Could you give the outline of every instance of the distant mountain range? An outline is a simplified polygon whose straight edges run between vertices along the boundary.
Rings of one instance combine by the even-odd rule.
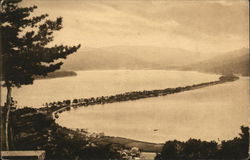
[[[224,55],[217,56],[207,60],[205,60],[195,63],[183,66],[180,66],[179,69],[186,70],[192,70],[206,72],[224,74],[232,74],[230,73],[239,74],[245,76],[249,76],[250,69],[249,62],[249,49],[247,48],[244,48],[230,52],[222,54]]]
[[[86,48],[79,52],[70,56],[65,62],[63,66],[63,70],[81,70],[116,69],[170,69],[174,67],[181,65],[179,64],[186,65],[192,63],[197,62],[201,59],[199,53],[187,51],[182,49],[162,47],[142,46],[113,46],[115,47],[93,48]]]
[[[174,48],[163,47],[143,46],[112,46],[114,47],[92,48],[86,48],[79,52],[68,57],[63,66],[62,67],[63,70],[94,70],[117,69],[171,69],[188,70],[192,70],[206,72],[226,74],[229,73],[235,73],[243,75],[249,75],[249,48],[244,48],[230,52],[217,54],[220,56],[216,56],[209,59],[197,52],[193,52],[182,49]]]

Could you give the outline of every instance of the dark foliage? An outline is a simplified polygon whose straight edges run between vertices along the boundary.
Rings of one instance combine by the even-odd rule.
[[[57,125],[51,117],[38,111],[34,112],[32,108],[22,108],[24,109],[19,109],[12,113],[11,119],[12,125],[13,134],[12,136],[14,140],[13,143],[13,149],[18,150],[46,150],[46,159],[85,159],[89,160],[94,159],[120,159],[121,156],[119,151],[123,148],[117,144],[107,144],[103,145],[97,144],[92,140],[92,138],[81,132],[74,131],[61,126]]]
[[[171,159],[175,160],[194,159],[192,160],[201,159],[239,159],[237,160],[243,159],[248,157],[249,141],[249,128],[247,127],[243,127],[242,125],[241,130],[240,137],[237,137],[232,140],[224,141],[223,140],[221,144],[217,144],[214,140],[209,142],[193,139],[189,139],[189,140],[185,142],[181,142],[176,140],[172,141],[168,141],[165,143],[163,148],[160,154],[159,154],[154,158],[157,160],[171,160]]]

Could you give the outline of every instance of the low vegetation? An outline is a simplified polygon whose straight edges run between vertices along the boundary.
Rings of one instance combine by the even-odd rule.
[[[193,160],[200,159],[232,159],[236,160],[247,159],[248,155],[249,143],[249,128],[247,127],[242,126],[241,128],[241,132],[238,137],[235,138],[231,140],[226,141],[222,141],[221,144],[216,143],[218,142],[212,141],[208,142],[195,139],[189,139],[189,140],[185,142],[177,141],[178,140],[171,141],[167,141],[164,145],[162,150],[160,154],[158,154],[155,158],[155,160],[172,160],[172,159],[176,160],[176,159],[180,160],[189,159]]]

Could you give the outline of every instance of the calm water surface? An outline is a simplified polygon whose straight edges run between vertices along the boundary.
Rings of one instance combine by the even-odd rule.
[[[57,121],[61,125],[72,128],[88,128],[90,131],[99,133],[101,132],[111,136],[117,136],[152,142],[164,142],[167,140],[179,139],[177,140],[186,140],[190,138],[198,138],[204,140],[215,140],[217,141],[230,139],[237,136],[240,131],[240,126],[248,124],[249,111],[248,78],[242,78],[240,80],[219,85],[181,93],[154,98],[145,99],[134,101],[100,105],[77,109],[62,113]]]
[[[71,128],[86,128],[90,131],[99,133],[101,132],[111,136],[117,136],[152,142],[162,142],[175,139],[182,140],[186,140],[190,138],[199,138],[203,140],[221,140],[233,138],[239,134],[241,125],[247,125],[249,114],[249,78],[242,78],[237,81],[204,88],[161,97],[151,98],[132,101],[109,104],[84,107],[62,113],[57,121],[61,125]],[[20,106],[28,106],[39,107],[45,102],[49,102],[68,99],[91,97],[110,95],[132,91],[138,91],[183,86],[217,80],[219,76],[215,75],[195,72],[154,70],[138,71],[125,70],[111,71],[83,71],[77,72],[78,76],[71,77],[41,80],[36,80],[34,85],[23,86],[21,89],[14,89],[14,96]]]

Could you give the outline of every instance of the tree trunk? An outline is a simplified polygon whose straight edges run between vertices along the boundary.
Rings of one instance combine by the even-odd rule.
[[[9,135],[8,137],[9,131],[9,117],[11,105],[11,89],[12,89],[10,85],[7,85],[7,93],[6,102],[7,112],[5,124],[5,134],[6,148],[7,152],[9,149]]]

